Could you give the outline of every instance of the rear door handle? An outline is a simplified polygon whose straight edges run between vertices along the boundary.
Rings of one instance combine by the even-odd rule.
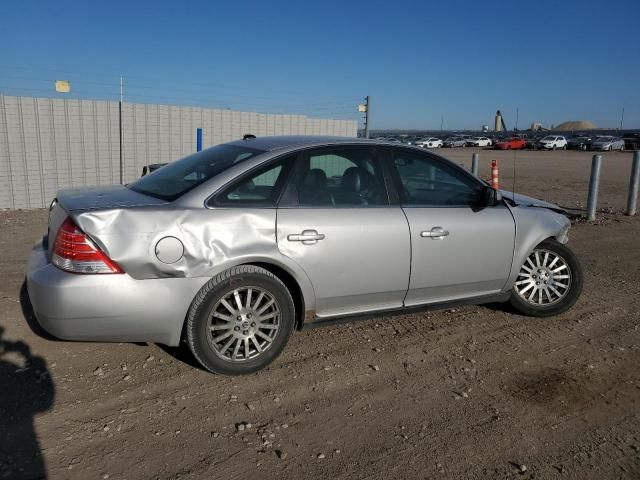
[[[305,230],[299,234],[291,234],[286,237],[290,241],[299,241],[306,245],[316,244],[318,240],[323,240],[326,235],[318,233],[316,230]]]
[[[429,231],[422,231],[420,235],[422,236],[420,237],[427,237],[435,239],[439,239],[441,240],[445,237],[449,235],[449,231],[445,230],[441,227],[437,226],[439,227],[434,227]]]

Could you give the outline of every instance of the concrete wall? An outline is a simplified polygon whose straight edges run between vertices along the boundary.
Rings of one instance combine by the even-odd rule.
[[[0,208],[35,208],[46,207],[60,188],[119,183],[119,121],[118,102],[87,100],[6,96],[0,95]],[[124,179],[128,182],[138,177],[145,164],[170,162],[195,151],[197,127],[203,128],[203,148],[241,138],[247,132],[258,136],[281,135],[318,135],[357,136],[357,121],[308,118],[302,115],[270,114],[178,106],[123,103],[123,132]]]

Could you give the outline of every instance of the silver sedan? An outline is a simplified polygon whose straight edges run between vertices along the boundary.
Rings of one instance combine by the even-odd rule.
[[[602,136],[596,138],[591,144],[591,150],[610,151],[616,151],[614,150],[624,151],[625,147],[625,143],[623,139],[617,137],[609,136]]]
[[[32,249],[27,268],[27,286],[37,319],[48,332],[63,339],[105,341],[149,341],[175,346],[184,340],[204,369],[225,374],[249,373],[267,365],[280,354],[292,332],[304,326],[333,320],[380,313],[397,314],[416,309],[442,308],[457,304],[508,301],[521,313],[540,317],[559,314],[572,306],[580,295],[583,279],[577,258],[566,246],[570,222],[556,206],[527,197],[496,191],[457,165],[424,149],[368,140],[318,137],[263,137],[219,145],[176,161],[128,185],[62,190],[50,206],[48,235]]]

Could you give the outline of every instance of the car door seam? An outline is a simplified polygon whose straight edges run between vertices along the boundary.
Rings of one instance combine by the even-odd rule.
[[[410,289],[412,273],[413,263],[412,261],[413,257],[413,240],[411,226],[410,222],[404,209],[401,205],[400,208],[407,223],[409,234],[409,272],[407,284],[407,289],[405,293],[404,297],[402,301],[403,307],[406,307],[406,299],[409,293]]]

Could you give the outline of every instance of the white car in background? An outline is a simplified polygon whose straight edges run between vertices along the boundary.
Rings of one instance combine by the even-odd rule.
[[[433,137],[429,137],[427,138],[421,139],[415,142],[414,143],[415,146],[425,148],[441,148],[443,145],[443,141],[440,139]]]
[[[564,136],[548,135],[539,140],[538,147],[542,149],[549,149],[553,150],[560,149],[566,150],[568,142]]]
[[[493,143],[491,139],[487,137],[473,137],[467,141],[467,145],[471,146],[482,147],[489,147],[493,145]]]

